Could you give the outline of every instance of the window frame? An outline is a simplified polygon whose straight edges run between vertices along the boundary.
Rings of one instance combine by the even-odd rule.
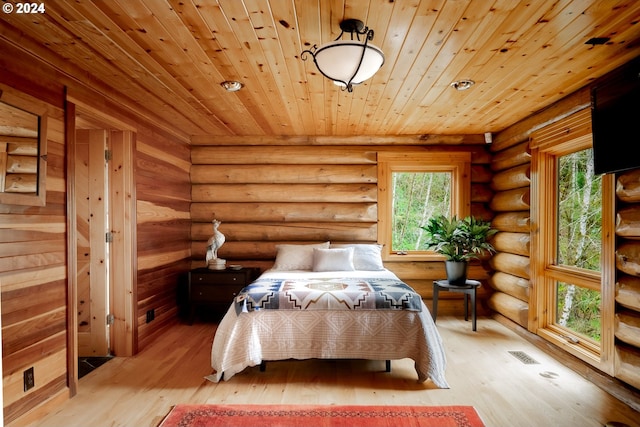
[[[378,153],[378,243],[383,245],[382,256],[383,261],[442,261],[444,257],[432,251],[408,251],[405,255],[392,252],[392,200],[393,196],[391,192],[392,184],[392,176],[394,172],[451,172],[451,214],[463,219],[470,214],[470,190],[471,152],[441,152],[415,153],[417,152],[398,153],[384,152]]]
[[[531,225],[532,229],[531,276],[532,291],[529,303],[529,330],[582,360],[610,374],[613,372],[614,349],[613,323],[615,306],[615,180],[613,174],[602,175],[602,251],[600,273],[557,264],[557,241],[556,224],[558,212],[557,207],[557,181],[558,157],[592,147],[592,139],[589,108],[531,134],[530,144],[532,160],[531,169]],[[580,340],[576,343],[566,338],[573,335],[556,324],[556,285],[558,281],[574,284],[583,287],[599,290],[601,295],[601,338],[599,344],[588,340]]]

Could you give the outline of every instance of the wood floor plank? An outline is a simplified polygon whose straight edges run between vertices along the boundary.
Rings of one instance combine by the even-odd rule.
[[[258,367],[250,368],[217,385],[203,378],[210,373],[210,350],[216,324],[200,320],[192,325],[180,324],[137,355],[129,358],[115,358],[80,380],[77,395],[31,426],[35,427],[66,426],[127,426],[156,427],[173,405],[181,403],[275,404],[438,405],[473,405],[487,426],[534,426],[545,425],[599,427],[610,421],[623,422],[630,426],[638,426],[640,414],[556,360],[550,355],[499,322],[488,318],[479,318],[477,332],[472,332],[470,323],[456,317],[442,316],[437,323],[447,354],[447,378],[451,389],[437,389],[431,382],[418,383],[412,360],[392,361],[392,371],[386,374],[384,361],[316,360],[269,362],[264,373]],[[539,363],[527,365],[508,351],[519,351]]]

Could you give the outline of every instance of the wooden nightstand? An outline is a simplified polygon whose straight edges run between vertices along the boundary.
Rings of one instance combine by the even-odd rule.
[[[199,268],[192,270],[189,274],[189,286],[188,290],[189,304],[189,322],[193,323],[196,306],[207,306],[217,311],[221,311],[225,312],[239,291],[257,278],[260,273],[260,268],[249,267],[236,270],[229,269],[221,270],[213,270],[206,268]]]

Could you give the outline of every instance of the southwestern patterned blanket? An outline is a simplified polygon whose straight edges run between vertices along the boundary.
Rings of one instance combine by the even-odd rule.
[[[261,278],[244,288],[235,299],[236,314],[264,309],[281,310],[399,310],[422,311],[422,298],[412,288],[402,281],[390,278],[324,277],[322,278]]]

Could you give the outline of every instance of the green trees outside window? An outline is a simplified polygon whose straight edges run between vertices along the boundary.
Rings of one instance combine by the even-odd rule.
[[[445,172],[393,172],[392,179],[393,198],[392,203],[392,251],[411,251],[424,250],[423,235],[424,231],[421,227],[429,218],[441,215],[449,217],[451,210],[451,173]]]
[[[569,267],[599,272],[601,267],[600,257],[602,252],[602,177],[594,174],[592,149],[587,149],[558,157],[558,177],[557,181],[558,201],[557,226],[557,264]],[[601,329],[600,314],[601,299],[600,291],[557,280],[556,285],[556,323],[599,342]]]

